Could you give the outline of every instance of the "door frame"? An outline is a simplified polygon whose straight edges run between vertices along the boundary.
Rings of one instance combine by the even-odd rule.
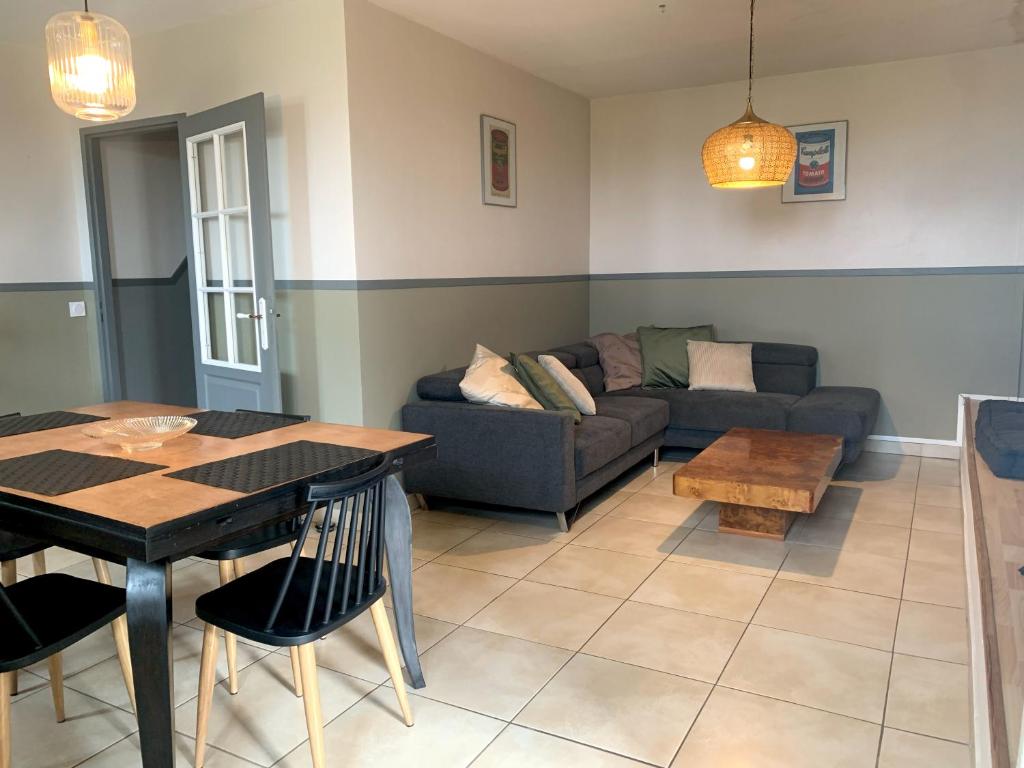
[[[115,136],[140,135],[173,128],[177,132],[181,119],[185,117],[184,112],[168,115],[80,129],[84,187],[94,285],[96,290],[96,312],[103,397],[107,402],[120,400],[124,397],[121,374],[121,352],[118,340],[118,320],[113,310],[114,304],[106,197],[99,141]]]

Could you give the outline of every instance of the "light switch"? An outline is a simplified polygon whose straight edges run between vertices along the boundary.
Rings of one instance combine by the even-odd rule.
[[[86,316],[86,306],[84,301],[72,301],[68,303],[69,309],[69,316],[73,318],[76,317],[82,317]]]

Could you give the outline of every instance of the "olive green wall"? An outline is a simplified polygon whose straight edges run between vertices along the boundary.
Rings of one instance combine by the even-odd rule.
[[[820,384],[871,386],[882,392],[883,406],[874,434],[948,440],[955,439],[957,394],[1017,395],[1020,355],[1023,275],[1009,274],[770,276],[742,277],[666,277],[650,279],[592,279],[590,286],[590,332],[630,330],[641,324],[674,325],[714,323],[720,339],[771,341],[809,344],[818,347]]]
[[[102,401],[98,345],[94,315],[95,303],[93,290],[74,289],[70,290],[38,290],[18,291],[0,290],[0,414],[15,411],[30,413],[88,404]],[[80,318],[69,318],[68,301],[86,301],[88,316]]]
[[[401,406],[413,397],[417,378],[427,374],[468,364],[478,342],[500,353],[544,349],[585,339],[587,332],[588,283],[582,280],[574,282],[447,286],[358,291],[360,345],[362,361],[363,423],[374,427],[399,427]]]

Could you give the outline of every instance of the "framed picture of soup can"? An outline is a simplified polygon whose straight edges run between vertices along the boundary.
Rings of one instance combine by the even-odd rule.
[[[481,115],[481,148],[482,194],[484,204],[511,207],[517,207],[516,150],[516,124],[486,115]]]
[[[848,120],[792,126],[788,126],[797,139],[797,156],[793,171],[782,189],[782,203],[846,200],[846,176]]]

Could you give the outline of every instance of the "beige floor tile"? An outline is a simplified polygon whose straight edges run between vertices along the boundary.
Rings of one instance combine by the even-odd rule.
[[[519,724],[660,766],[668,766],[711,688],[706,684],[667,674],[585,655],[576,655],[533,700],[515,720]]]
[[[461,627],[421,656],[424,676],[429,682],[427,687],[413,693],[504,720],[511,720],[554,675],[572,655],[570,651],[468,627]]]
[[[874,648],[885,651],[892,651],[900,601],[891,598],[784,580],[775,580],[753,618],[755,624]]]
[[[855,481],[838,480],[833,482],[832,487],[845,487],[860,491],[860,500],[869,503],[885,504],[914,503],[918,484],[914,481],[906,482],[901,480]]]
[[[958,509],[962,509],[962,501],[961,488],[947,485],[926,484],[922,482],[918,487],[916,498],[917,503],[925,505],[946,507]]]
[[[697,530],[713,532],[717,532],[719,525],[719,518],[718,514],[720,505],[716,502],[707,502],[713,505],[709,510],[707,514],[697,526]]]
[[[965,574],[963,565],[952,566],[926,562],[908,561],[906,577],[902,596],[904,600],[941,605],[957,608],[965,608]]]
[[[437,563],[461,567],[520,579],[557,552],[563,545],[557,543],[540,541],[536,539],[499,532],[483,531],[477,535],[460,544],[436,559]]]
[[[816,516],[853,519],[859,522],[865,522],[890,525],[907,528],[911,526],[914,504],[913,499],[899,502],[873,500],[865,497],[860,488],[831,485],[826,491],[815,513]]]
[[[433,563],[429,563],[413,572],[413,605],[414,613],[438,620],[456,624],[463,623],[495,598],[514,584],[516,580],[506,577]],[[391,607],[390,598],[386,598],[387,605]]]
[[[717,680],[745,629],[743,623],[657,606],[627,601],[582,649],[584,653],[713,683]]]
[[[134,715],[71,690],[65,690],[66,721],[60,724],[55,721],[51,696],[47,688],[18,699],[11,707],[11,765],[17,768],[56,768],[66,766],[75,766],[136,731],[137,726]]]
[[[43,551],[47,572],[51,573],[61,571],[84,561],[91,562],[91,558],[87,555],[76,552],[59,547],[51,547]],[[17,572],[20,577],[25,578],[36,575],[34,568],[33,557],[25,557],[17,560]]]
[[[836,480],[865,481],[878,481],[917,482],[921,461],[919,457],[903,455],[863,452],[856,462],[842,466],[836,473]]]
[[[375,683],[385,682],[389,677],[369,611],[364,613],[316,644],[317,661],[319,666]],[[456,629],[457,625],[414,614],[414,624],[418,650],[422,654]],[[387,609],[393,634],[396,626],[393,610]],[[288,649],[281,649],[277,653],[288,655]]]
[[[774,576],[785,557],[788,550],[788,543],[732,534],[695,530],[678,546],[668,559],[674,562],[680,562],[764,576]]]
[[[135,768],[141,765],[141,760],[139,736],[136,734],[119,742],[78,766],[77,768]],[[254,768],[255,764],[209,746],[206,753],[205,768]],[[175,748],[175,768],[190,768],[194,765],[195,743],[193,739],[176,733]]]
[[[640,556],[663,558],[668,556],[690,531],[690,528],[652,523],[626,518],[607,516],[596,523],[574,540],[577,545],[617,551]]]
[[[627,518],[677,527],[691,528],[696,526],[710,510],[713,504],[697,499],[646,493],[642,491],[635,494],[610,512],[610,516]]]
[[[510,724],[472,764],[472,768],[568,768],[573,765],[582,768],[643,768],[644,764],[626,758],[533,730]]]
[[[969,653],[965,610],[903,600],[895,642],[895,652],[964,664],[969,662]]]
[[[570,650],[578,650],[623,602],[619,599],[555,586],[524,581],[515,585],[467,622],[468,626]]]
[[[960,486],[960,465],[958,461],[952,460],[929,458],[922,458],[921,467],[919,478],[920,483],[934,485]]]
[[[912,532],[909,553],[909,559],[922,562],[926,562],[963,568],[964,556],[964,544],[962,535],[958,533],[944,533],[917,529]]]
[[[415,570],[425,565],[428,561],[415,558],[412,558],[412,569]]]
[[[820,546],[793,544],[780,570],[777,578],[839,588],[896,598],[900,596],[905,566],[905,561],[862,552],[848,552]]]
[[[771,582],[770,578],[674,562],[666,562],[661,565],[636,592],[632,597],[634,601],[694,612],[726,619],[746,622],[750,620]]]
[[[678,466],[670,468],[659,467],[659,474],[648,484],[641,489],[644,493],[667,496],[674,496],[674,488],[673,475]]]
[[[789,541],[835,548],[851,552],[862,552],[899,559],[906,559],[910,529],[889,525],[861,522],[850,519],[823,517],[815,515],[802,519],[802,523],[790,533]]]
[[[595,511],[595,513],[585,512],[580,514],[572,524],[569,531],[563,533],[554,514],[507,514],[508,519],[499,520],[489,531],[511,534],[562,544],[571,542],[604,517],[606,513],[600,513]],[[630,494],[615,494],[615,503],[621,503]],[[612,504],[612,498],[605,503]]]
[[[879,727],[869,723],[785,702],[719,687],[714,690],[673,764],[673,768],[723,768],[735,766],[768,768],[873,768],[877,751]]]
[[[425,515],[419,514],[413,520],[413,540],[412,555],[418,559],[431,560],[466,540],[479,533],[478,528],[468,527],[460,527],[447,524],[432,522],[428,520],[419,520]]]
[[[198,679],[203,635],[201,631],[183,626],[174,628],[172,635],[174,659],[174,701],[177,706],[198,695]],[[66,686],[111,704],[130,711],[130,704],[118,659],[114,657],[72,676],[65,676]],[[237,657],[238,670],[243,669],[266,655],[267,651],[239,642]],[[220,642],[217,669],[217,681],[225,680],[228,675],[224,648],[224,644]]]
[[[445,704],[418,697],[411,699],[415,725],[409,728],[401,721],[393,689],[380,688],[325,727],[326,752],[347,768],[378,768],[405,766],[420,768],[456,768],[469,765],[505,726],[503,722]],[[310,768],[309,746],[304,744],[287,756],[276,768]]]
[[[495,524],[496,520],[492,518],[486,517],[482,514],[474,514],[470,511],[452,511],[441,508],[422,510],[414,515],[417,521],[448,525],[456,527],[477,529],[482,530],[489,528]]]
[[[203,594],[220,586],[219,568],[217,564],[206,561],[202,561],[172,573],[172,600],[173,620],[178,623],[186,623],[196,618],[195,607],[196,599]]]
[[[919,504],[915,506],[913,524],[913,529],[925,530],[962,535],[963,527],[963,511],[960,509]]]
[[[261,765],[272,765],[305,741],[308,737],[302,701],[293,694],[291,664],[286,656],[271,654],[239,673],[240,694],[231,697],[224,685],[216,686],[209,721],[208,744]],[[325,722],[329,722],[374,689],[372,684],[321,667],[317,672]],[[197,700],[193,699],[176,710],[176,728],[190,737],[195,737]],[[393,691],[389,691],[394,711],[398,711]]]
[[[62,654],[63,668],[65,679],[115,656],[116,652],[111,629],[105,628],[90,635],[66,649]],[[28,668],[30,672],[49,681],[49,672],[47,662],[43,661]]]
[[[662,560],[570,544],[559,551],[526,576],[526,580],[570,588],[620,598],[627,598],[659,564]]]
[[[957,664],[896,654],[893,661],[885,720],[886,726],[921,734],[967,743],[969,738],[968,672],[966,666]]]
[[[971,768],[971,758],[968,746],[917,734],[884,728],[877,768]]]
[[[750,625],[719,681],[722,685],[876,723],[882,722],[891,654],[873,649],[759,626]]]

